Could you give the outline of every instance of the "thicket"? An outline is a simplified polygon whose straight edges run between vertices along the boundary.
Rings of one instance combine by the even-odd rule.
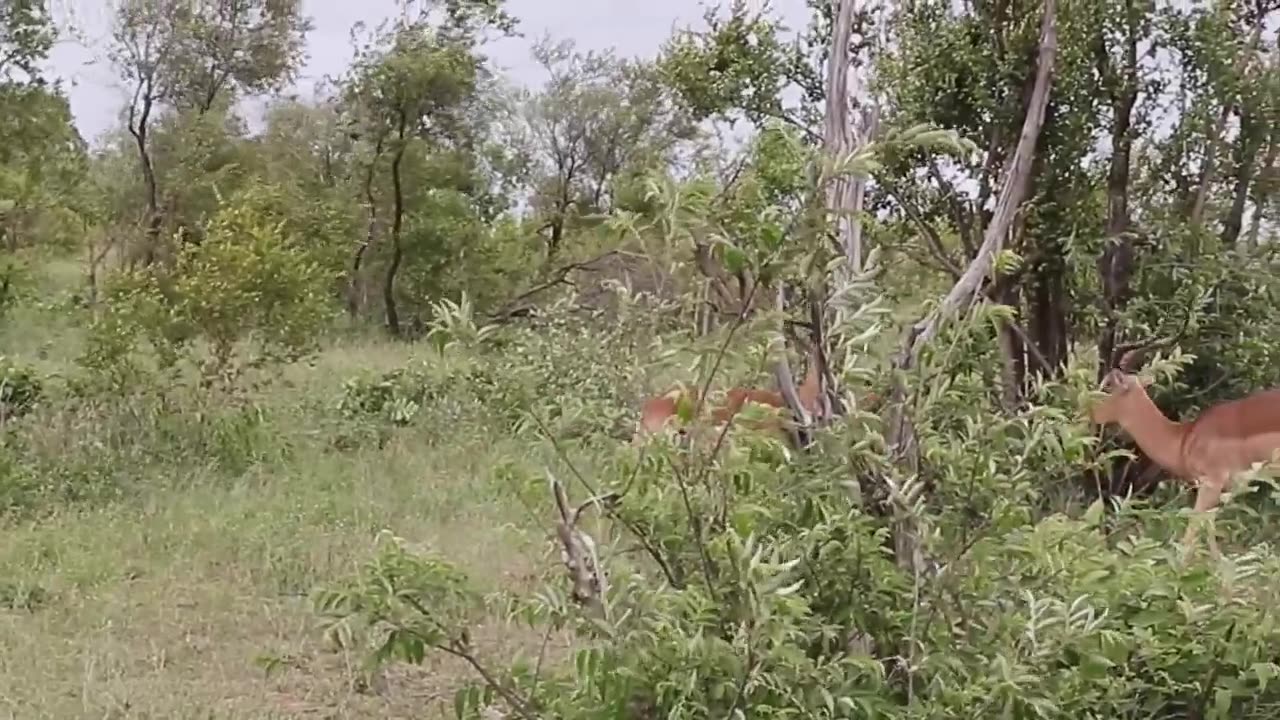
[[[508,88],[483,52],[486,39],[516,29],[499,1],[451,0],[359,36],[354,64],[318,101],[273,100],[263,132],[248,133],[233,101],[289,83],[308,28],[297,3],[246,2],[242,15],[158,0],[116,3],[112,61],[134,92],[121,129],[91,151],[73,129],[64,92],[38,72],[54,32],[41,2],[0,8],[0,178],[0,323],[19,313],[65,324],[76,339],[75,356],[54,371],[47,357],[0,354],[0,503],[12,518],[128,496],[152,473],[201,467],[227,477],[279,467],[297,452],[355,452],[409,432],[426,444],[513,436],[546,470],[518,461],[492,469],[521,501],[555,519],[541,591],[480,594],[461,567],[383,535],[360,571],[316,589],[315,608],[333,642],[367,651],[371,668],[442,652],[470,663],[476,679],[455,698],[459,718],[498,712],[510,717],[1271,718],[1280,706],[1273,483],[1258,475],[1219,511],[1224,558],[1185,556],[1173,542],[1187,519],[1174,483],[1155,483],[1151,464],[1084,420],[1097,383],[1126,341],[1176,333],[1178,345],[1148,367],[1158,405],[1177,418],[1280,381],[1275,307],[1280,90],[1274,4],[1238,2],[1180,8],[1104,0],[1026,2],[958,9],[939,1],[858,13],[851,2],[814,3],[811,27],[789,34],[775,17],[736,6],[671,39],[652,63],[541,41],[533,54],[550,79],[533,92]],[[803,450],[737,427],[725,443],[693,450],[664,439],[630,445],[638,400],[678,382],[708,386],[786,384],[803,361],[797,336],[820,349],[827,393]],[[417,345],[418,360],[401,368],[332,379],[330,394],[285,406],[268,393],[318,350],[376,334]],[[483,656],[469,638],[483,610],[548,634],[570,628],[577,639],[571,662]],[[69,258],[82,279],[68,296],[51,295],[34,277]],[[728,148],[705,129],[727,119],[753,128],[745,146]]]

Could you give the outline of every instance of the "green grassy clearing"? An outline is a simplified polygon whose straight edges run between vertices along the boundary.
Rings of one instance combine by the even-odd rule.
[[[418,427],[400,429],[385,444],[334,452],[322,424],[348,376],[401,366],[428,348],[359,338],[336,341],[311,362],[292,366],[256,400],[270,411],[267,432],[278,432],[290,451],[236,474],[177,457],[139,469],[118,501],[69,509],[0,527],[0,716],[19,718],[194,718],[413,717],[450,711],[453,691],[470,670],[442,657],[418,669],[391,671],[370,686],[364,682],[358,653],[332,648],[322,638],[306,596],[318,584],[347,574],[370,556],[377,533],[387,531],[464,567],[484,590],[529,588],[556,561],[546,550],[547,517],[525,506],[493,471],[497,463],[538,456],[505,440],[460,437],[451,442],[429,441]],[[9,318],[4,336],[9,354],[52,370],[70,369],[78,337],[63,324],[40,325],[57,314],[25,305]],[[536,652],[543,638],[494,614],[481,620],[477,645],[500,659],[520,650]],[[45,452],[56,453],[68,428],[50,427]]]

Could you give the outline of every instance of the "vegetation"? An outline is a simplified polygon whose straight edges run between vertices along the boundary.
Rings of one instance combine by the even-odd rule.
[[[13,717],[146,717],[887,718],[1272,718],[1280,707],[1279,512],[1267,470],[1256,469],[1216,513],[1221,558],[1180,547],[1189,494],[1121,436],[1086,423],[1099,380],[1135,342],[1167,336],[1170,346],[1143,370],[1164,413],[1185,420],[1215,403],[1279,384],[1280,53],[1275,2],[1230,1],[1174,7],[1120,0],[1046,0],[966,7],[936,0],[881,6],[815,1],[803,30],[739,2],[672,36],[651,59],[582,51],[569,39],[539,38],[530,56],[549,76],[543,87],[515,89],[490,62],[486,43],[519,30],[500,0],[443,0],[353,35],[354,62],[313,101],[287,97],[311,27],[300,2],[114,0],[110,59],[131,95],[117,130],[91,146],[76,131],[62,84],[43,68],[58,34],[43,0],[17,0],[0,7],[0,588],[0,695]],[[822,370],[821,412],[800,413],[793,442],[738,426],[712,443],[630,442],[640,400],[676,385],[778,387],[795,409],[795,381],[810,362]],[[266,127],[251,133],[239,109],[244,99],[266,99]],[[721,139],[729,121],[751,128],[744,144]]]

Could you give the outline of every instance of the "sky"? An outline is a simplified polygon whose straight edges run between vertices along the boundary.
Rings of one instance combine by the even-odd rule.
[[[507,0],[507,11],[519,19],[523,38],[504,39],[489,46],[488,53],[513,81],[528,85],[539,85],[545,76],[529,57],[530,43],[548,33],[555,39],[573,39],[581,49],[603,50],[611,47],[624,57],[651,57],[676,28],[700,27],[705,7],[720,5],[724,0]],[[69,94],[72,111],[81,134],[91,143],[115,126],[128,95],[107,59],[112,0],[50,0],[52,12],[60,27],[73,26],[73,35],[60,40],[51,54],[49,66],[52,75],[62,78]],[[350,28],[361,20],[371,27],[400,13],[403,0],[303,0],[303,10],[314,22],[308,37],[307,59],[293,91],[308,99],[315,83],[326,75],[340,76],[351,59]],[[803,0],[771,0],[769,4],[793,29],[802,28],[809,17]]]

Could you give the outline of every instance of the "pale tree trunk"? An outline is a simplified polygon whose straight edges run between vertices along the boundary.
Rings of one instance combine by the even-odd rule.
[[[826,98],[823,128],[823,156],[831,166],[865,147],[872,139],[878,128],[879,107],[867,90],[869,84],[859,69],[851,68],[850,46],[858,0],[838,0],[827,65]],[[863,244],[861,218],[865,196],[865,179],[846,175],[819,178],[825,192],[826,208],[836,229],[836,240],[845,262],[834,279],[837,292],[863,272],[866,255]],[[812,350],[806,354],[810,363],[816,363],[820,385],[818,422],[826,422],[840,406],[825,346],[826,336],[822,326],[827,320],[825,287],[805,288],[810,312]],[[793,377],[789,367],[777,367],[774,374],[780,383]],[[796,406],[791,408],[798,419],[808,418],[803,408]]]
[[[934,338],[946,323],[978,301],[984,280],[988,277],[1028,190],[1034,157],[1048,102],[1057,47],[1055,0],[1045,0],[1034,86],[1015,153],[1002,183],[991,221],[985,229],[983,241],[972,261],[935,310],[912,326],[894,363],[895,377],[887,423],[890,452],[899,470],[900,484],[886,477],[896,518],[894,528],[895,557],[901,567],[916,572],[920,571],[923,560],[914,510],[923,486],[919,481],[915,426],[907,412],[908,399],[903,375],[915,368],[924,346]]]
[[[865,146],[870,140],[878,124],[878,106],[865,95],[865,88],[858,73],[850,73],[849,49],[857,0],[839,0],[828,61],[827,76],[827,91],[824,120],[824,153],[832,162],[843,158]],[[865,180],[845,175],[827,179],[827,208],[835,217],[837,240],[842,249],[846,264],[842,274],[847,279],[862,270],[864,256],[860,218],[865,196]],[[859,121],[857,128],[853,122],[855,114]],[[859,103],[857,109],[851,106],[851,101]]]

